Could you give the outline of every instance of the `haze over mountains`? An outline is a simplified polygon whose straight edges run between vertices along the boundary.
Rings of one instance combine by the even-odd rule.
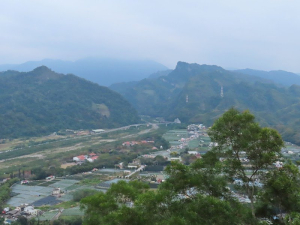
[[[139,82],[126,84],[126,83],[111,86],[112,89],[122,94],[137,110],[141,114],[152,116],[160,116],[169,120],[173,120],[178,117],[182,122],[192,123],[201,122],[211,126],[213,121],[231,107],[235,107],[241,110],[248,109],[256,115],[260,123],[267,126],[272,126],[279,130],[286,140],[289,140],[295,143],[300,143],[297,133],[300,129],[298,125],[300,124],[300,86],[294,85],[285,88],[281,85],[286,84],[280,81],[282,74],[289,76],[296,78],[297,75],[284,72],[274,72],[275,75],[267,77],[268,79],[261,78],[266,72],[257,72],[261,77],[242,73],[238,71],[229,71],[217,66],[190,64],[182,62],[178,62],[176,68],[167,75],[152,79],[144,79]],[[270,81],[271,77],[277,83]],[[275,79],[277,74],[279,74],[278,79]],[[223,97],[220,90],[223,89]]]
[[[57,73],[44,66],[35,69],[29,72],[23,72],[9,71],[0,73],[0,120],[1,128],[0,132],[1,138],[6,138],[26,136],[38,136],[47,134],[63,129],[86,129],[109,128],[118,127],[139,122],[139,118],[135,109],[122,97],[117,93],[107,88],[78,77],[74,75],[65,75]]]
[[[27,73],[25,72],[9,71],[0,73],[1,90],[0,97],[3,103],[0,108],[1,113],[0,121],[5,128],[0,133],[5,136],[20,136],[44,134],[66,128],[76,129],[87,128],[114,127],[135,123],[139,121],[137,113],[154,117],[163,117],[167,120],[173,120],[178,117],[182,122],[191,123],[202,123],[209,125],[230,107],[235,107],[241,110],[248,109],[255,114],[259,122],[266,126],[272,126],[281,132],[285,139],[299,144],[300,122],[300,77],[296,74],[283,71],[258,71],[249,69],[233,71],[226,70],[218,66],[191,64],[179,62],[174,70],[169,70],[160,64],[138,63],[127,64],[119,62],[120,67],[116,67],[115,60],[110,64],[101,67],[98,60],[89,60],[74,63],[54,60],[29,63],[12,67],[16,69],[27,70],[39,63],[46,62],[63,70],[66,70],[74,65],[76,69],[81,68],[85,78],[90,79],[91,73],[86,71],[94,71],[97,79],[118,80],[118,82],[109,86],[113,91],[72,75],[65,75],[54,72],[44,66]],[[123,68],[126,74],[130,69],[137,74],[141,71],[142,75],[119,78]],[[111,79],[105,78],[109,73],[117,75]],[[149,70],[146,75],[146,65],[151,65]],[[114,91],[118,92],[128,101],[126,101]],[[140,77],[138,81],[133,81],[134,77]],[[110,72],[106,73],[102,72],[105,68]],[[156,71],[150,75],[150,69]],[[127,79],[131,82],[120,82]]]
[[[137,81],[147,77],[151,74],[160,71],[167,70],[168,68],[161,64],[154,61],[148,60],[123,60],[119,59],[99,58],[94,58],[90,57],[88,58],[80,59],[73,62],[69,61],[46,59],[39,61],[31,61],[20,64],[12,64],[0,65],[0,71],[13,70],[24,72],[28,72],[33,70],[37,67],[42,66],[46,66],[56,72],[61,73],[67,74],[71,73],[75,75],[86,79],[104,86],[108,86],[113,83],[122,82],[133,81]]]
[[[294,84],[300,85],[300,78],[299,74],[297,74],[281,70],[271,71],[265,71],[249,69],[244,69],[240,70],[234,70],[241,73],[255,76],[260,77],[265,79],[270,80],[278,84],[280,84],[284,86],[290,86]]]

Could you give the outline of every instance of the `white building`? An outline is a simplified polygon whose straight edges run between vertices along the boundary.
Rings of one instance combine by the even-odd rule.
[[[87,156],[85,155],[81,155],[73,157],[73,161],[78,162],[82,162],[86,160],[87,158]]]
[[[38,214],[38,210],[36,208],[35,210],[33,206],[28,206],[24,208],[24,212],[26,212],[32,215],[36,215],[35,216]]]
[[[106,131],[102,129],[101,129],[96,129],[91,131],[94,133],[102,133]]]
[[[174,121],[174,123],[176,123],[180,124],[182,122],[178,119],[180,118],[176,118]]]
[[[188,154],[196,155],[199,154],[197,151],[188,151]]]

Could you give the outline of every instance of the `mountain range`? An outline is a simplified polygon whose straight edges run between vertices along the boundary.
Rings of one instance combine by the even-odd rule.
[[[249,75],[251,75],[263,78],[269,80],[270,80],[278,84],[280,84],[284,86],[290,86],[294,84],[300,85],[300,78],[299,74],[297,74],[281,70],[271,71],[265,71],[249,69],[243,69],[241,70],[234,70],[237,72]]]
[[[248,69],[235,71],[226,70],[219,66],[211,65],[190,64],[183,62],[178,62],[175,70],[169,70],[162,66],[163,70],[139,77],[148,77],[138,81],[133,81],[129,78],[130,82],[120,82],[110,85],[111,90],[107,88],[70,74],[66,75],[58,73],[44,66],[39,67],[29,72],[19,72],[11,70],[0,73],[0,122],[2,126],[0,133],[2,137],[34,136],[53,132],[62,129],[83,129],[108,128],[121,126],[139,122],[138,114],[156,117],[163,117],[168,120],[173,120],[178,117],[184,123],[203,123],[207,125],[212,125],[213,121],[225,112],[229,107],[235,107],[240,110],[248,109],[255,114],[258,122],[265,126],[276,127],[286,140],[300,145],[300,88],[297,84],[299,78],[297,74],[281,71],[257,71]],[[29,62],[27,70],[31,66]]]
[[[178,62],[176,68],[172,71],[164,75],[154,78],[149,78],[133,83],[122,83],[111,85],[110,88],[122,94],[137,110],[139,114],[147,115],[157,117],[163,117],[168,120],[173,120],[178,117],[182,122],[191,123],[203,123],[207,125],[212,125],[213,121],[231,107],[241,110],[249,109],[263,126],[270,126],[279,130],[285,139],[294,143],[300,144],[299,134],[300,132],[300,86],[294,84],[290,86],[286,83],[272,81],[271,79],[262,75],[245,74],[244,71],[229,71],[217,66],[190,64],[183,62]],[[280,74],[286,74],[286,81],[290,75],[297,80],[293,74],[281,72]],[[276,71],[272,74],[279,74]]]
[[[14,64],[0,65],[0,71],[13,70],[24,72],[28,72],[40,66],[46,66],[56,72],[66,74],[71,73],[75,75],[104,86],[108,86],[113,83],[119,82],[136,81],[140,80],[147,77],[151,74],[168,69],[167,67],[161,64],[154,61],[148,60],[123,60],[119,59],[99,58],[94,58],[90,57],[74,61],[75,62],[59,60],[47,59],[39,61],[31,61],[20,64]]]
[[[70,74],[66,75],[57,73],[44,66],[35,69],[29,72],[8,71],[0,73],[0,121],[1,127],[0,134],[1,138],[6,138],[26,136],[36,136],[48,134],[63,129],[86,129],[109,128],[118,127],[135,123],[140,121],[139,117],[135,109],[119,94],[107,88]]]

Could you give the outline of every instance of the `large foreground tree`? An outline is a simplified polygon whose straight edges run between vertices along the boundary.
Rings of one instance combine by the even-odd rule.
[[[159,186],[158,190],[153,191],[143,184],[138,182],[121,182],[113,185],[106,193],[101,193],[86,198],[81,201],[82,206],[85,210],[85,224],[110,224],[123,225],[127,224],[160,225],[176,224],[180,225],[195,224],[257,224],[254,204],[256,200],[256,195],[258,180],[264,177],[266,171],[272,169],[272,165],[281,156],[280,151],[284,144],[278,132],[269,128],[262,128],[256,123],[253,115],[247,111],[241,113],[235,109],[230,109],[217,120],[209,131],[210,138],[215,143],[215,147],[189,166],[174,161],[165,170],[168,179]],[[282,200],[280,196],[276,196],[277,190],[276,176],[282,176],[283,180],[285,175],[274,170],[269,176],[265,186],[270,188],[262,195],[266,204],[275,204]],[[238,202],[228,187],[228,179],[237,178],[244,182],[242,188],[251,201],[251,206]],[[290,167],[292,170],[285,171],[290,175],[294,172],[294,167]],[[279,203],[286,208],[288,203],[284,201]],[[298,191],[297,187],[291,189]],[[260,187],[261,192],[265,187]],[[297,218],[294,214],[292,218]]]
[[[230,197],[229,193],[226,187],[227,184],[219,172],[219,168],[214,169],[212,168],[207,169],[203,160],[198,160],[190,166],[192,167],[175,162],[168,166],[166,172],[169,177],[156,191],[151,190],[143,184],[138,182],[126,182],[122,181],[112,185],[110,189],[105,193],[101,193],[86,198],[81,201],[82,206],[85,210],[85,217],[84,224],[93,225],[105,224],[114,225],[136,224],[137,225],[167,225],[171,224],[184,225],[196,224],[203,225],[220,224],[224,225],[245,224],[251,224],[251,214],[248,208]]]
[[[288,162],[281,168],[270,171],[266,174],[266,178],[263,189],[260,196],[260,200],[266,205],[272,206],[271,207],[275,213],[280,215],[280,220],[283,220],[283,213],[289,213],[300,212],[300,175],[299,168],[290,162]]]
[[[267,169],[275,163],[280,156],[281,149],[284,145],[282,138],[276,130],[269,128],[262,128],[255,121],[255,117],[248,111],[240,112],[233,108],[231,108],[215,121],[209,132],[211,139],[215,144],[213,151],[223,157],[224,167],[224,172],[231,178],[236,178],[242,180],[246,192],[251,202],[252,215],[255,216],[254,202],[255,198],[256,185],[259,185],[257,181],[262,173],[262,170]]]

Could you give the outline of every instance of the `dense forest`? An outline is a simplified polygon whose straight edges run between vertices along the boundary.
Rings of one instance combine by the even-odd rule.
[[[140,122],[139,118],[135,109],[122,97],[117,93],[109,89],[77,77],[73,75],[65,75],[56,73],[43,66],[27,73],[22,73],[14,71],[9,71],[0,73],[0,99],[1,103],[0,108],[1,138],[13,138],[23,136],[35,136],[48,134],[63,129],[86,129],[111,128]]]
[[[176,69],[171,72],[167,75],[152,79],[146,79],[134,84],[112,85],[111,88],[122,94],[137,110],[140,114],[154,116],[161,116],[168,120],[173,120],[178,117],[182,122],[191,123],[203,123],[210,126],[214,120],[224,113],[229,107],[235,107],[241,110],[250,109],[256,116],[257,120],[264,126],[270,126],[279,130],[285,140],[300,144],[299,134],[300,112],[299,108],[300,92],[300,86],[294,85],[287,87],[283,87],[269,80],[259,77],[226,70],[217,66],[190,64],[182,62],[178,62]],[[221,89],[223,89],[223,94],[221,97]]]

